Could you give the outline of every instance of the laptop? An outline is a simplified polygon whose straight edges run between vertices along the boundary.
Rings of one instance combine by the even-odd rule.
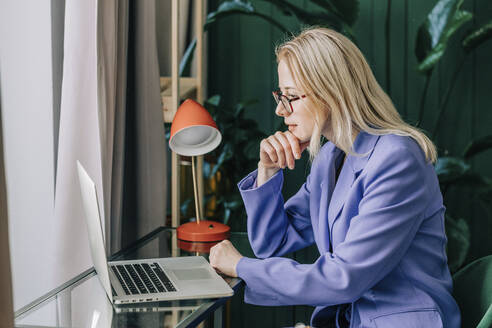
[[[99,279],[111,303],[118,304],[204,298],[212,298],[232,296],[234,292],[226,282],[215,271],[204,257],[198,256],[175,257],[124,261],[107,261],[96,189],[95,184],[78,160],[77,165],[82,198],[84,207],[91,253],[94,266]]]

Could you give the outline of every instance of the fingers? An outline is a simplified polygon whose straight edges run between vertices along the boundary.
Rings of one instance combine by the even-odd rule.
[[[279,143],[281,144],[282,148],[280,149],[283,155],[285,161],[283,163],[282,168],[284,168],[286,164],[291,170],[294,168],[295,157],[294,159],[293,149],[289,140],[285,134],[281,132],[277,132],[276,131],[275,136]]]
[[[278,162],[278,158],[277,153],[275,149],[270,143],[268,140],[269,139],[263,139],[260,144],[260,150],[265,153],[267,154],[271,161],[271,162],[276,163]]]
[[[260,161],[268,167],[276,167],[284,169],[287,165],[290,169],[294,169],[296,159],[300,159],[302,153],[309,145],[309,141],[304,143],[300,143],[299,139],[289,131],[282,132],[278,131],[276,133],[263,140],[260,144]],[[265,153],[268,157],[267,159],[261,158]]]
[[[293,153],[296,158],[296,159],[300,159],[301,157],[302,152],[309,147],[310,141],[310,140],[301,143],[301,141],[289,131],[288,130],[284,132],[285,135],[288,139],[290,143],[293,150]]]
[[[267,138],[267,139],[270,144],[274,149],[276,153],[277,161],[276,160],[277,165],[281,168],[285,168],[286,163],[285,152],[284,152],[282,143],[278,140],[276,135],[273,135]]]
[[[292,150],[293,156],[294,154],[295,159],[300,159],[301,157],[302,149],[301,149],[299,140],[289,131],[286,131],[284,134],[290,144],[290,146]]]

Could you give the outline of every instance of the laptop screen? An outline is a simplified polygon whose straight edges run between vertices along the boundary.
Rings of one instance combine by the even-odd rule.
[[[81,192],[85,213],[91,254],[94,266],[98,276],[110,300],[112,301],[111,285],[110,284],[105,248],[97,197],[96,187],[93,181],[88,174],[79,161],[77,161],[77,166]]]

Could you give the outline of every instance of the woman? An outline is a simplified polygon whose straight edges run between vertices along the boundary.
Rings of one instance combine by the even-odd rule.
[[[277,103],[276,114],[282,117],[289,130],[277,133],[261,141],[258,168],[238,184],[248,216],[248,236],[257,259],[243,257],[227,240],[213,247],[210,254],[210,264],[223,273],[241,278],[246,282],[245,302],[261,305],[290,305],[303,304],[316,306],[310,322],[313,327],[460,327],[459,308],[451,295],[452,283],[445,251],[444,208],[437,178],[432,164],[436,159],[436,148],[423,133],[403,122],[389,98],[379,86],[362,54],[352,42],[337,32],[323,28],[311,28],[276,48],[280,91],[273,93]],[[307,146],[313,163],[307,180],[297,193],[284,204],[281,194],[284,168],[294,169],[295,162]],[[305,265],[280,256],[306,247],[315,242],[321,255],[314,264]],[[321,135],[329,140],[320,148]]]

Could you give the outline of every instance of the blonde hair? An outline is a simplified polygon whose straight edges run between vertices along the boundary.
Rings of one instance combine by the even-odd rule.
[[[427,161],[434,163],[437,157],[435,146],[429,138],[420,130],[404,122],[397,111],[388,95],[380,87],[362,53],[349,39],[339,33],[327,28],[312,27],[304,30],[298,35],[276,47],[275,52],[277,59],[277,63],[284,59],[297,85],[305,93],[310,95],[303,99],[313,106],[306,106],[312,113],[316,121],[309,147],[311,161],[319,153],[321,136],[326,120],[331,119],[331,141],[339,148],[348,154],[353,154],[352,147],[353,143],[352,138],[354,131],[363,131],[377,135],[393,134],[412,137],[423,150]]]

